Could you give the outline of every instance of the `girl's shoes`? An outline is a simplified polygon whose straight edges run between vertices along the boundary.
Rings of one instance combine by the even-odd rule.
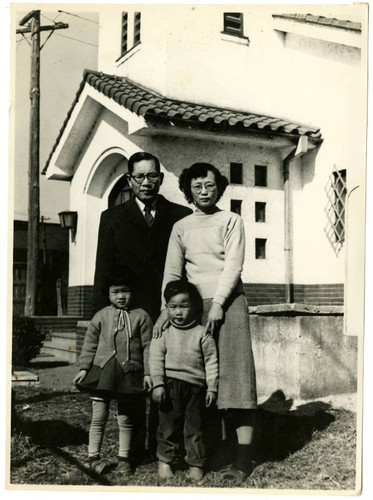
[[[132,473],[132,468],[129,459],[125,457],[118,457],[118,462],[116,470],[116,472],[119,472],[124,475],[131,475]]]
[[[100,457],[90,457],[88,461],[89,468],[96,474],[101,475],[108,471],[108,465],[106,461],[100,460]]]
[[[167,463],[160,461],[159,460],[158,469],[158,474],[161,479],[169,479],[174,477],[174,475],[170,465]]]
[[[198,482],[202,481],[204,474],[202,469],[203,468],[190,466],[189,469],[188,477],[192,480]]]

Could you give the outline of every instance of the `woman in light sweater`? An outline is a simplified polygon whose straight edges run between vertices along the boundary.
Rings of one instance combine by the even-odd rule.
[[[249,327],[247,305],[241,275],[244,260],[245,238],[243,223],[239,215],[219,209],[216,205],[228,185],[228,180],[212,165],[205,163],[197,163],[182,172],[179,181],[179,185],[189,203],[194,203],[196,211],[175,224],[171,233],[166,260],[163,283],[163,289],[169,281],[180,279],[185,271],[188,280],[196,286],[204,300],[204,323],[206,330],[217,339],[219,354],[219,385],[217,403],[219,410],[224,410],[227,421],[235,427],[237,438],[237,447],[236,454],[232,467],[223,471],[223,477],[241,482],[252,471],[252,447],[254,420],[257,403],[255,369]],[[163,330],[168,323],[168,313],[163,303],[161,314],[155,325],[153,337],[161,336]]]

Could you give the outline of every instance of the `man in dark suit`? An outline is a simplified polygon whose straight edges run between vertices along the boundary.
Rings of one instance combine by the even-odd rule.
[[[102,213],[99,230],[94,283],[93,313],[110,304],[105,284],[107,275],[117,275],[125,272],[131,279],[136,306],[143,308],[150,316],[154,323],[160,314],[161,294],[161,287],[168,242],[173,224],[182,218],[191,213],[190,208],[170,202],[158,193],[163,180],[163,175],[160,171],[160,164],[158,158],[146,152],[139,152],[131,156],[128,161],[128,182],[134,194],[134,198],[120,205],[110,208]]]
[[[130,278],[134,302],[134,307],[142,307],[155,323],[159,315],[161,303],[161,288],[166,255],[169,237],[174,223],[192,212],[190,208],[170,202],[158,193],[163,180],[158,158],[146,152],[139,152],[129,157],[127,178],[134,195],[132,199],[120,205],[110,208],[102,213],[100,222],[94,282],[93,313],[110,304],[106,287],[107,275],[117,275],[126,274]],[[151,455],[155,457],[156,445],[156,432],[158,420],[158,409],[151,403],[148,426],[148,450]]]

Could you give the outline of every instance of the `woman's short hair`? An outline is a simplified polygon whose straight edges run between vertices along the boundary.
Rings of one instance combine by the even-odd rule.
[[[164,297],[167,304],[173,296],[183,293],[188,294],[198,316],[202,315],[203,309],[203,301],[199,292],[195,286],[191,283],[185,280],[176,280],[167,283],[164,292]]]
[[[184,169],[179,178],[179,189],[183,192],[188,203],[192,203],[193,199],[191,189],[191,180],[202,177],[206,177],[210,170],[214,175],[218,191],[218,196],[216,201],[219,201],[229,183],[228,179],[223,175],[220,172],[216,167],[208,163],[196,163],[188,168]]]

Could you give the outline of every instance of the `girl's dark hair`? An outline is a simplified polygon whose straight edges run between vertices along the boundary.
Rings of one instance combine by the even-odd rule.
[[[191,283],[187,281],[183,280],[177,280],[167,283],[164,292],[164,297],[167,304],[172,297],[179,294],[184,293],[188,294],[198,316],[201,316],[203,311],[203,301],[201,296],[199,292],[195,286]]]
[[[196,163],[188,168],[184,169],[179,178],[179,189],[183,192],[188,203],[192,203],[193,199],[191,189],[191,180],[201,177],[206,177],[210,170],[215,176],[215,180],[217,185],[218,192],[218,196],[216,201],[219,201],[229,183],[228,179],[220,173],[220,171],[214,166],[208,163]]]
[[[108,291],[111,286],[125,286],[131,289],[131,283],[128,275],[124,274],[116,276],[114,275],[107,275],[106,280],[106,285]]]

